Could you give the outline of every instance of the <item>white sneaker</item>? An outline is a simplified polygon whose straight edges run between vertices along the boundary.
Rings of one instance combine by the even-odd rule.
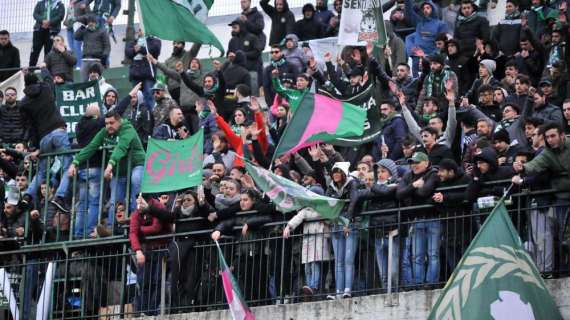
[[[351,298],[352,297],[351,292],[351,290],[347,288],[345,288],[343,295],[342,293],[342,297],[343,299],[347,298]]]
[[[329,300],[336,300],[337,296],[338,295],[332,294],[328,294],[330,295],[327,295],[326,299]]]

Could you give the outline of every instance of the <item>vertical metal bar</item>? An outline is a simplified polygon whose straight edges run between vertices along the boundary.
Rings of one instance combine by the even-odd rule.
[[[165,257],[161,257],[161,290],[160,295],[161,293],[160,299],[161,297],[160,315],[163,316],[165,315],[166,301],[166,259]]]
[[[387,281],[387,288],[388,300],[389,306],[393,306],[392,295],[392,275],[393,269],[392,271],[393,255],[393,245],[394,237],[398,235],[398,231],[397,229],[389,232],[388,243],[388,250]]]

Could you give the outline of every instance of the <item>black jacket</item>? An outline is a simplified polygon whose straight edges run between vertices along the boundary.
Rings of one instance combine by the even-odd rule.
[[[272,83],[272,71],[276,68],[279,70],[280,76],[287,74],[291,79],[296,79],[297,75],[297,71],[294,65],[290,64],[283,56],[284,62],[281,66],[275,67],[271,62],[265,67],[263,74],[263,85],[265,97],[265,100],[268,106],[272,105],[274,101],[275,93]]]
[[[462,55],[458,53],[453,55],[448,55],[448,59],[447,63],[451,70],[457,75],[458,83],[458,92],[461,97],[469,90],[475,79],[476,74],[472,66],[471,58]]]
[[[324,34],[324,26],[315,19],[314,15],[309,19],[304,18],[296,22],[294,28],[294,32],[298,37],[300,41],[305,41],[309,40],[322,38]]]
[[[284,2],[284,8],[282,12],[278,12],[275,7],[270,5],[268,0],[261,0],[260,5],[263,10],[271,19],[271,28],[269,40],[269,44],[271,45],[280,43],[284,39],[287,34],[293,33],[294,30],[295,20],[294,14],[289,10],[289,6],[286,0]]]
[[[239,203],[237,203],[227,208],[217,212],[218,219],[223,220],[215,226],[214,230],[227,235],[231,234],[234,226],[248,224],[249,230],[254,230],[260,228],[265,224],[273,221],[278,218],[278,213],[275,209],[274,205],[262,202],[262,200],[258,200],[254,205],[252,209],[253,211],[257,211],[255,214],[241,217],[238,214],[241,210]]]
[[[15,106],[9,106],[5,104],[0,107],[0,139],[2,143],[7,143],[14,144],[20,142],[26,142],[29,138],[29,133],[30,129],[25,116],[18,101]]]
[[[450,148],[443,144],[437,143],[436,143],[429,152],[425,152],[428,156],[431,165],[433,166],[437,166],[444,159],[454,159],[454,156]]]
[[[265,26],[264,18],[261,12],[255,7],[246,12],[242,12],[242,15],[245,15],[247,19],[244,23],[245,29],[250,33],[257,37],[261,52],[264,49],[267,41],[267,38],[263,31]]]
[[[33,131],[38,143],[46,135],[56,129],[61,128],[65,128],[66,124],[57,107],[55,101],[53,79],[47,74],[47,70],[43,70],[44,81],[24,87],[24,92],[26,96],[22,99],[20,107],[26,116]]]
[[[15,68],[20,68],[20,57],[19,50],[10,42],[4,46],[0,45],[0,69]],[[12,71],[0,71],[0,83],[7,79],[19,70],[14,70]]]
[[[436,170],[430,167],[423,174],[415,175],[412,170],[405,174],[398,185],[396,193],[396,198],[405,206],[424,205],[432,203],[431,197],[432,197],[439,182]],[[411,184],[421,178],[424,180],[424,185],[420,188],[416,188]]]
[[[153,207],[155,210],[149,210],[150,214],[162,221],[171,224],[176,224],[176,232],[179,233],[207,230],[212,228],[212,224],[207,220],[208,214],[215,211],[206,203],[203,205],[196,204],[189,216],[184,215],[180,207],[176,207],[174,211],[170,211],[165,208],[159,208]]]
[[[521,22],[520,14],[513,19],[506,19],[502,20],[494,27],[493,32],[493,38],[496,42],[499,50],[503,52],[507,57],[510,57],[520,50],[520,35],[522,27]]]
[[[125,49],[125,56],[129,59],[133,60],[129,68],[129,80],[134,81],[153,80],[157,73],[157,69],[156,64],[152,66],[154,74],[151,72],[150,65],[146,58],[146,54],[149,53],[154,57],[158,59],[161,51],[161,40],[153,37],[146,37],[146,43],[149,48],[141,47],[140,51],[137,53],[134,48],[137,43],[136,40],[128,44]],[[137,56],[140,53],[143,57]]]
[[[466,192],[466,197],[469,203],[473,203],[478,197],[494,195],[495,196],[502,196],[503,192],[503,186],[484,186],[485,182],[495,181],[500,180],[511,179],[515,173],[512,167],[508,166],[499,166],[497,162],[497,154],[493,148],[483,148],[480,154],[479,154],[474,157],[474,162],[481,161],[489,163],[490,167],[489,172],[482,174],[476,166],[474,168],[474,177],[472,181],[468,186]]]
[[[240,30],[237,35],[233,35],[229,42],[227,53],[241,51],[245,54],[246,58],[246,68],[250,71],[257,71],[258,66],[261,64],[261,53],[264,47],[256,35],[247,31],[244,22],[240,21],[239,20]]]
[[[247,64],[245,55],[243,51],[239,51],[235,52],[235,56],[236,55],[233,61],[226,61],[222,67],[223,78],[225,79],[225,86],[226,90],[231,90],[235,89],[238,84],[245,84],[249,87],[251,84],[251,77],[247,68]]]
[[[79,147],[82,148],[86,146],[104,126],[104,119],[85,116],[83,116],[77,124],[75,129],[76,133],[76,137]],[[97,151],[94,155],[89,158],[88,162],[80,164],[80,168],[101,168],[102,158],[102,151]]]
[[[456,26],[454,32],[454,37],[459,43],[461,50],[460,55],[467,57],[471,57],[474,53],[476,48],[475,44],[476,38],[486,40],[488,40],[490,36],[489,21],[485,18],[481,16],[478,16],[467,22],[462,23],[456,22]]]

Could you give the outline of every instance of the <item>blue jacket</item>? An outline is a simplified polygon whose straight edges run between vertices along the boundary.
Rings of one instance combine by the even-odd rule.
[[[414,3],[410,0],[406,0],[405,3],[406,8],[405,14],[410,20],[412,24],[416,26],[416,31],[406,37],[406,52],[408,56],[412,56],[412,49],[415,47],[419,47],[424,51],[426,55],[430,55],[436,52],[435,41],[437,34],[447,32],[447,25],[442,21],[438,19],[438,13],[439,9],[435,4],[430,1],[428,2],[432,7],[432,13],[430,17],[424,17],[422,13],[419,13],[414,10]]]
[[[406,122],[400,114],[397,114],[387,123],[383,127],[381,135],[375,138],[372,154],[376,161],[382,159],[380,151],[382,144],[382,140],[388,147],[388,159],[396,160],[403,157],[402,147],[402,143],[407,135],[408,133],[408,128]]]

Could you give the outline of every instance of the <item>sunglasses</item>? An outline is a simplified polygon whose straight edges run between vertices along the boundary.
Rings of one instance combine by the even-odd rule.
[[[282,52],[280,51],[274,50],[276,51],[271,51],[272,54],[278,54]]]

